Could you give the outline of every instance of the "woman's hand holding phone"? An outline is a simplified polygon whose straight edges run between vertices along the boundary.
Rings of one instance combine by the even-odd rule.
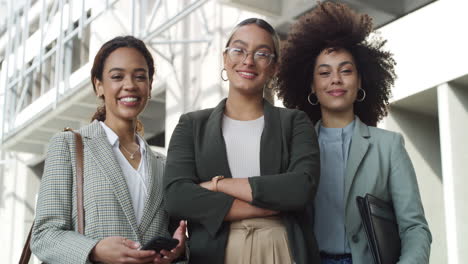
[[[164,250],[166,249],[161,250],[154,260],[154,263],[161,264],[168,264],[170,263],[181,256],[185,253],[186,233],[186,223],[183,219],[179,222],[179,226],[176,230],[173,235],[173,238],[178,240],[180,242],[171,250]]]
[[[92,262],[107,263],[133,263],[137,264],[146,263],[150,263],[154,262],[157,255],[154,250],[139,250],[140,244],[126,238],[118,236],[113,236],[102,239],[98,242],[91,252],[89,257]]]
[[[136,242],[123,237],[118,236],[108,237],[103,239],[98,242],[91,252],[89,257],[91,261],[103,263],[133,263],[138,264],[147,263],[168,264],[178,258],[185,253],[186,233],[186,221],[180,221],[179,226],[173,234],[173,238],[179,240],[175,247],[167,245],[170,245],[170,240],[159,240],[151,241],[140,250],[140,244]],[[163,249],[158,252],[152,249],[153,246],[154,249],[163,248],[173,248],[170,250]]]

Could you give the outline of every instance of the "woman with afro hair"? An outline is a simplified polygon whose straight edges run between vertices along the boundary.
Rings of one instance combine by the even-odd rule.
[[[374,127],[386,115],[391,88],[396,77],[394,70],[395,62],[388,51],[382,50],[386,41],[378,37],[369,38],[373,30],[371,18],[365,14],[358,14],[345,5],[329,2],[320,4],[312,11],[301,18],[292,28],[284,50],[278,74],[279,81],[278,94],[286,107],[305,111],[315,125],[319,141],[321,164],[320,182],[314,204],[313,226],[321,254],[322,263],[373,263],[373,261],[356,203],[356,196],[364,196],[368,193],[393,204],[398,225],[401,242],[401,253],[398,263],[428,263],[432,238],[425,218],[414,169],[405,148],[402,135]]]

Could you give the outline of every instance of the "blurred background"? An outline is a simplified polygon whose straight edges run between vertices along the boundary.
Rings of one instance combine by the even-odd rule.
[[[33,220],[38,189],[42,175],[47,144],[52,135],[67,127],[78,128],[89,123],[92,115],[100,103],[94,94],[89,77],[93,58],[102,43],[118,35],[134,35],[144,40],[155,56],[156,72],[151,99],[141,118],[145,126],[145,137],[155,150],[165,153],[172,132],[182,113],[215,106],[227,93],[227,87],[220,77],[222,66],[222,51],[231,29],[243,19],[255,16],[271,22],[284,40],[291,25],[302,15],[317,6],[314,0],[0,0],[0,238],[0,258],[3,263],[17,263],[26,237]],[[378,126],[402,133],[415,168],[427,218],[433,235],[433,239],[430,263],[465,263],[468,258],[468,193],[466,189],[468,185],[468,41],[468,0],[342,0],[360,12],[368,13],[384,38],[388,39],[387,48],[395,54],[398,78],[393,91],[390,113]],[[281,106],[282,102],[275,100],[276,105]],[[35,259],[30,263],[40,263]]]

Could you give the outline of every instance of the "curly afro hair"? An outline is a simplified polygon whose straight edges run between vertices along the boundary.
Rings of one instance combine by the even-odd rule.
[[[395,63],[391,53],[382,49],[387,41],[375,35],[372,39],[367,39],[373,31],[372,19],[366,14],[358,14],[347,6],[339,3],[325,2],[327,3],[319,3],[315,9],[301,17],[292,27],[282,52],[282,57],[278,74],[279,81],[277,89],[278,96],[286,107],[300,109],[307,113],[314,124],[321,119],[320,105],[314,106],[308,103],[307,97],[311,91],[311,87],[313,80],[313,71],[317,57],[326,49],[343,49],[351,53],[355,61],[358,73],[361,78],[361,84],[366,93],[364,102],[354,102],[354,112],[366,125],[376,126],[377,122],[387,115],[388,102],[393,84],[396,77],[394,69]]]

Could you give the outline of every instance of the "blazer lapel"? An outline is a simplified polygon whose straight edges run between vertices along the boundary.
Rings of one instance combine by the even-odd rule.
[[[102,173],[114,187],[113,189],[115,196],[119,202],[134,232],[140,237],[132,204],[131,199],[123,173],[110,144],[103,129],[99,123],[96,120],[89,128],[87,131],[83,131],[84,145],[90,149],[90,153],[97,164]]]
[[[369,146],[369,142],[368,138],[370,137],[369,129],[356,115],[355,120],[355,125],[351,142],[345,174],[345,191],[344,196],[346,203],[348,200],[349,193],[358,169],[364,157],[368,150]],[[318,138],[320,130],[321,120],[316,123],[315,128]]]
[[[150,225],[154,216],[160,208],[163,198],[162,178],[164,171],[164,163],[161,158],[155,156],[155,155],[151,150],[149,146],[145,142],[146,146],[146,158],[148,166],[149,184],[148,183],[149,193],[145,202],[144,208],[144,212],[142,218],[139,228],[141,234],[144,234]]]
[[[345,181],[345,201],[348,201],[350,190],[359,167],[368,150],[369,146],[369,142],[368,138],[370,137],[369,128],[364,123],[363,124],[357,116],[356,121],[351,143],[347,164],[346,170]]]
[[[281,127],[279,110],[269,103],[268,101],[264,100],[264,124],[265,124],[261,138],[260,153],[260,167],[261,175],[271,175],[279,173],[281,169],[282,142],[281,133],[282,129]]]
[[[211,114],[208,119],[207,123],[205,127],[206,131],[204,141],[204,147],[206,147],[207,158],[210,162],[210,168],[212,172],[217,175],[209,175],[212,177],[218,175],[222,175],[228,178],[233,178],[229,166],[227,156],[226,147],[222,132],[222,120],[224,113],[226,99],[224,99],[214,108]]]
[[[261,175],[277,174],[281,168],[281,130],[279,110],[273,106],[268,102],[264,100],[264,112],[265,126],[261,137],[260,154],[260,165]],[[214,109],[209,118],[206,125],[206,140],[209,142],[204,146],[207,148],[208,158],[211,162],[210,165],[215,173],[231,178],[232,177],[227,158],[226,147],[222,132],[222,120],[225,108],[226,98]]]

